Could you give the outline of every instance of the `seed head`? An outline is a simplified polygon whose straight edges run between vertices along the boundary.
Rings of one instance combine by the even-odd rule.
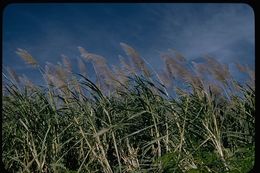
[[[68,72],[71,72],[72,70],[72,66],[70,61],[68,57],[62,54],[62,56],[61,54],[62,58],[63,64]]]
[[[25,62],[33,67],[36,67],[38,63],[37,62],[32,56],[31,54],[30,54],[25,50],[18,48],[16,52]]]

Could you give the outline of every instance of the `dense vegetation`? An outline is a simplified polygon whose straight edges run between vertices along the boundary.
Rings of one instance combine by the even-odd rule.
[[[129,57],[128,60],[122,57],[118,66],[109,67],[103,57],[88,52],[80,47],[79,49],[84,60],[92,63],[96,74],[95,82],[91,81],[87,74],[85,63],[79,59],[80,74],[74,73],[68,58],[63,56],[63,64],[54,65],[49,63],[43,69],[29,53],[19,48],[16,52],[30,65],[40,71],[46,83],[44,86],[37,86],[24,76],[19,76],[10,68],[3,75],[2,139],[2,161],[6,169],[12,172],[102,172],[106,173],[119,172],[185,172],[189,173],[202,172],[248,172],[254,166],[255,138],[255,100],[254,71],[245,66],[237,64],[237,67],[241,74],[247,75],[248,80],[241,83],[234,79],[230,73],[227,65],[222,64],[210,57],[205,57],[203,62],[190,65],[186,59],[176,52],[166,53],[161,56],[166,65],[163,72],[155,72],[143,58],[131,47],[121,42],[121,45]]]

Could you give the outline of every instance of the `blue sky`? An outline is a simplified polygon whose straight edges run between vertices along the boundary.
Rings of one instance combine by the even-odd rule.
[[[77,47],[80,46],[93,53],[99,54],[105,57],[110,64],[118,64],[118,54],[125,55],[119,43],[124,42],[132,46],[149,62],[157,69],[162,68],[162,62],[159,56],[159,52],[164,52],[168,49],[174,49],[180,52],[188,59],[198,58],[206,54],[210,54],[220,61],[228,64],[232,67],[234,61],[255,67],[255,26],[254,13],[250,6],[243,4],[209,4],[167,3],[145,4],[141,3],[105,4],[100,3],[40,4],[42,3],[28,4],[12,4],[7,6],[4,11],[3,22],[3,66],[8,66],[13,68],[20,74],[24,74],[36,82],[40,82],[40,74],[36,71],[25,65],[15,52],[18,47],[26,50],[32,54],[43,66],[46,61],[53,63],[61,61],[61,54],[68,56],[75,67],[80,54]]]

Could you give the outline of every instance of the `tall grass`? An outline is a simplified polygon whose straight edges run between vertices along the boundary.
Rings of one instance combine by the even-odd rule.
[[[107,64],[104,57],[90,53],[79,46],[80,52],[84,60],[93,64],[96,76],[96,82],[90,80],[83,60],[77,61],[81,74],[74,73],[68,58],[63,55],[63,64],[54,65],[49,63],[43,69],[27,51],[18,48],[17,53],[30,65],[39,69],[46,84],[45,86],[38,86],[20,76],[10,69],[4,72],[3,98],[2,159],[5,168],[11,172],[103,172],[107,173],[120,172],[247,172],[254,166],[255,130],[255,91],[253,70],[238,64],[237,66],[242,73],[247,73],[249,77],[248,83],[240,83],[233,78],[229,71],[228,67],[209,57],[205,57],[205,63],[195,64],[191,67],[187,66],[188,61],[178,53],[172,54],[167,53],[161,56],[165,63],[164,73],[158,73],[149,67],[146,61],[131,47],[124,43],[120,43],[130,60],[120,57],[121,66],[115,66],[111,69]]]

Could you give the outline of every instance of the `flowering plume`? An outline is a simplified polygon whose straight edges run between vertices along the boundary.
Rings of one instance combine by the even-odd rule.
[[[229,71],[228,65],[224,64],[220,64],[217,60],[211,57],[207,56],[203,58],[206,60],[207,69],[210,73],[210,74],[214,76],[217,81],[218,79],[218,81],[226,83],[227,81],[231,76],[230,72]]]
[[[95,71],[98,79],[99,80],[99,84],[98,85],[107,87],[111,86],[115,78],[113,73],[108,66],[104,57],[99,55],[87,52],[84,48],[80,47],[78,47],[78,48],[80,52],[82,57],[86,59],[88,61],[92,62]]]
[[[33,67],[36,67],[38,65],[37,61],[33,58],[31,54],[30,54],[25,50],[18,48],[16,52],[25,62]]]
[[[132,63],[127,62],[125,58],[120,55],[119,54],[118,58],[119,56],[120,64],[122,68],[126,73],[126,74],[130,75],[128,74],[135,74],[136,72],[134,68],[131,64]]]
[[[146,77],[150,76],[150,72],[146,66],[145,67],[145,63],[144,60],[143,60],[135,49],[125,43],[120,43],[121,46],[129,57],[133,60],[132,61],[135,65],[137,69],[143,72]]]
[[[57,66],[50,63],[47,63],[45,67],[45,76],[48,83],[53,85],[57,87],[58,88],[63,88],[67,87],[67,85],[66,81],[68,77],[68,73],[60,66]]]
[[[83,61],[81,61],[83,60],[79,58],[78,61],[78,67],[80,71],[81,74],[86,77],[87,75],[87,69]]]
[[[168,74],[171,78],[175,78],[179,77],[184,80],[186,81],[189,80],[192,75],[190,71],[186,68],[184,62],[174,56],[173,56],[169,54],[162,54],[161,57],[164,61],[166,70]]]
[[[68,72],[71,72],[72,70],[72,66],[70,61],[68,57],[62,54],[62,56],[61,54],[62,58],[63,64]]]

